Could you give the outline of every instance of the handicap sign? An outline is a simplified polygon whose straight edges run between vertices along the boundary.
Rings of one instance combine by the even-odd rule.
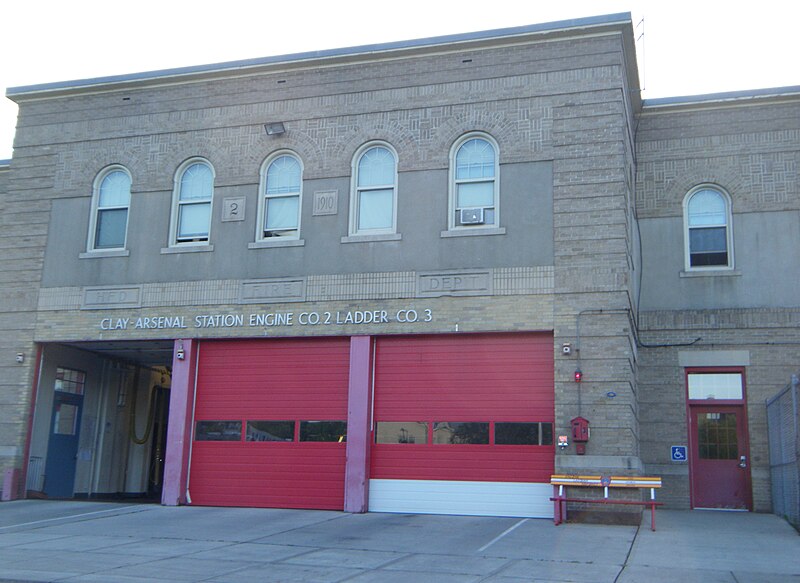
[[[671,460],[675,462],[687,462],[687,446],[671,446]]]

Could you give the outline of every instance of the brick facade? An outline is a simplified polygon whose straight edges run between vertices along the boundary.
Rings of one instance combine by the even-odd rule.
[[[9,90],[20,109],[13,161],[0,174],[0,331],[0,471],[24,466],[37,348],[64,344],[230,337],[552,331],[554,342],[556,435],[568,434],[569,420],[579,414],[591,420],[592,435],[584,457],[571,448],[556,452],[556,472],[663,474],[665,500],[671,507],[689,508],[689,468],[668,460],[669,445],[687,443],[687,408],[681,351],[748,350],[747,390],[754,510],[771,509],[763,402],[798,368],[798,298],[776,270],[768,286],[748,265],[769,271],[775,261],[760,262],[755,253],[781,255],[799,270],[800,198],[800,102],[796,92],[779,91],[762,97],[641,104],[630,20],[625,14],[573,23],[562,23],[368,52],[342,51],[325,58],[303,57],[255,61],[244,66]],[[505,232],[483,237],[448,237],[446,219],[451,146],[467,132],[485,132],[497,142],[500,154],[500,226]],[[350,177],[354,152],[371,140],[384,140],[398,152],[398,240],[346,243]],[[717,183],[731,196],[736,260],[733,275],[698,277],[683,272],[683,199],[691,187]],[[303,247],[252,249],[261,164],[275,150],[292,150],[303,161]],[[165,254],[175,171],[195,155],[209,160],[215,172],[210,252]],[[84,258],[94,177],[111,164],[123,165],[132,176],[131,205],[127,257]],[[300,325],[298,315],[383,311],[391,321],[371,324]],[[335,217],[311,214],[314,191],[336,191],[339,205]],[[246,221],[225,224],[220,217],[222,200],[236,196],[245,200]],[[293,313],[292,325],[250,326],[250,314]],[[244,325],[197,327],[194,318],[216,314],[242,316]],[[135,328],[137,318],[173,317],[187,327]],[[400,322],[392,315],[407,309],[430,313],[430,321]],[[277,139],[264,135],[264,122],[283,121],[288,131]],[[744,244],[738,233],[760,238],[756,249]],[[578,366],[585,375],[580,386],[572,378]],[[103,319],[129,322],[113,330]],[[773,218],[786,228],[774,238]],[[566,342],[576,350],[562,355]]]

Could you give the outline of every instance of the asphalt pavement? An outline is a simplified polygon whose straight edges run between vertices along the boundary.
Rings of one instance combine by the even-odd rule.
[[[186,507],[80,501],[26,500],[0,503],[0,582],[91,582],[114,583],[213,582],[315,582],[446,583],[453,582],[708,583],[800,583],[800,537],[790,525],[774,515],[728,512],[658,510],[656,533],[649,529],[649,513],[644,513],[640,527],[579,524],[553,525],[551,520],[371,513],[358,515],[327,511]]]

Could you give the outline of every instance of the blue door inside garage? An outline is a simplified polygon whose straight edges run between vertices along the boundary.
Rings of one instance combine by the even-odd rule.
[[[45,471],[44,492],[49,498],[69,498],[73,497],[80,425],[83,405],[85,377],[84,372],[58,367],[56,375]]]

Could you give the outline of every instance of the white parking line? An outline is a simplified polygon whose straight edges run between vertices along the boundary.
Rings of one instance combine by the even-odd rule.
[[[61,517],[41,520],[23,523],[0,527],[0,531],[2,530],[27,526],[68,519],[77,518],[111,512],[116,512],[132,508],[141,508],[141,505],[132,505],[130,506],[98,511]]]
[[[530,519],[526,518],[521,520],[517,523],[509,528],[482,547],[477,552],[481,552],[487,549],[495,543]]]

